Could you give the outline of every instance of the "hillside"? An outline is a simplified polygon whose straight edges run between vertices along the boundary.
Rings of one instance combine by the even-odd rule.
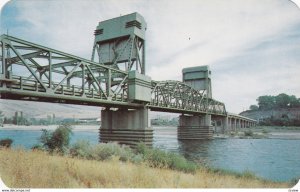
[[[57,118],[58,117],[63,118],[96,118],[100,117],[100,113],[101,107],[97,107],[87,106],[63,104],[50,103],[36,102],[26,101],[6,100],[0,99],[0,109],[6,117],[12,117],[16,111],[22,111],[24,115],[24,117],[29,118],[33,117],[38,118],[47,118],[47,115],[50,115],[55,114]]]
[[[295,124],[299,126],[300,122],[300,107],[297,107],[293,108],[283,108],[264,110],[249,110],[241,112],[240,115],[244,116],[260,121],[260,122],[265,121],[271,121],[271,120],[276,123],[276,122],[282,125],[284,125],[283,122],[292,123],[297,123]]]

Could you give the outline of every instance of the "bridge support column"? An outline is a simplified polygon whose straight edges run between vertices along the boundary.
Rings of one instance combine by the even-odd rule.
[[[223,134],[227,132],[230,125],[229,124],[230,121],[228,117],[227,116],[223,118],[222,121],[222,128],[223,128],[222,132]]]
[[[101,111],[101,119],[100,138],[99,136],[100,142],[116,142],[120,144],[124,144],[132,146],[136,145],[140,142],[144,142],[147,146],[152,146],[153,136],[153,130],[150,126],[149,115],[149,109],[140,109],[136,110],[120,109],[116,111],[106,109]]]
[[[211,139],[213,135],[213,132],[211,124],[211,115],[197,116],[190,116],[180,115],[179,119],[178,134],[178,139],[181,140],[188,140],[207,139]]]

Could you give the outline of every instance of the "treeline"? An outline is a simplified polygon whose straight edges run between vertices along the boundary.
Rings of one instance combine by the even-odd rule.
[[[251,105],[250,108],[251,111],[256,111],[261,112],[269,110],[273,110],[275,111],[281,109],[299,108],[300,111],[300,98],[298,98],[294,95],[288,95],[284,93],[280,93],[282,94],[280,94],[276,96],[267,95],[257,97],[257,101],[258,105]],[[264,119],[259,119],[259,124],[261,125],[274,126],[300,126],[300,119],[296,117],[296,118],[286,112],[282,113],[280,113],[276,115],[275,114],[268,117],[262,118]]]
[[[300,107],[300,98],[298,98],[294,95],[288,95],[284,93],[280,93],[282,94],[275,96],[268,95],[260,96],[255,100],[258,102],[258,105],[252,105],[250,106],[250,110],[266,110],[284,108],[293,108]]]
[[[300,119],[291,119],[286,115],[282,115],[281,117],[277,118],[276,118],[273,116],[267,118],[261,119],[260,118],[259,125],[266,126],[300,126]]]

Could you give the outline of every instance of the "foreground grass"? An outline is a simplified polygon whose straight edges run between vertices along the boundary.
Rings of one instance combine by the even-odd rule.
[[[197,169],[195,173],[187,173],[161,168],[152,168],[143,163],[139,164],[134,164],[127,162],[122,162],[117,158],[107,161],[100,161],[79,159],[54,155],[50,155],[41,151],[26,151],[19,149],[0,149],[0,176],[3,181],[8,187],[17,188],[109,188],[287,188],[291,187],[289,183],[278,183],[261,180],[248,174],[238,175],[228,174],[218,171],[214,171],[204,168]]]

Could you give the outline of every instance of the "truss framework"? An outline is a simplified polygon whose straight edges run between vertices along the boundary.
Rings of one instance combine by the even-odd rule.
[[[106,65],[87,60],[76,56],[59,51],[3,34],[0,38],[1,43],[0,70],[0,97],[6,99],[31,100],[38,101],[67,103],[111,107],[137,108],[148,107],[154,111],[160,111],[181,113],[204,114],[213,114],[222,116],[226,116],[226,112],[224,104],[213,99],[207,98],[206,92],[195,90],[182,82],[174,81],[152,81],[152,97],[150,103],[136,103],[128,101],[128,70],[122,71],[116,67]]]
[[[220,115],[226,115],[226,111],[224,103],[217,101],[213,99],[209,98],[205,90],[196,90],[184,83],[179,81],[163,81],[159,82],[153,82],[152,97],[150,105],[158,110],[163,109],[168,109],[176,111],[180,110],[185,111],[204,113]]]
[[[52,97],[61,100],[67,99],[71,100],[77,97],[84,100],[96,99],[111,101],[112,103],[117,102],[126,102],[127,94],[126,84],[127,74],[126,72],[116,69],[69,54],[32,43],[6,35],[1,35],[1,50],[2,48],[1,63],[2,67],[1,84],[2,89],[7,88],[12,92],[19,93],[19,95],[24,95],[28,96],[35,92],[33,95],[36,96]]]

